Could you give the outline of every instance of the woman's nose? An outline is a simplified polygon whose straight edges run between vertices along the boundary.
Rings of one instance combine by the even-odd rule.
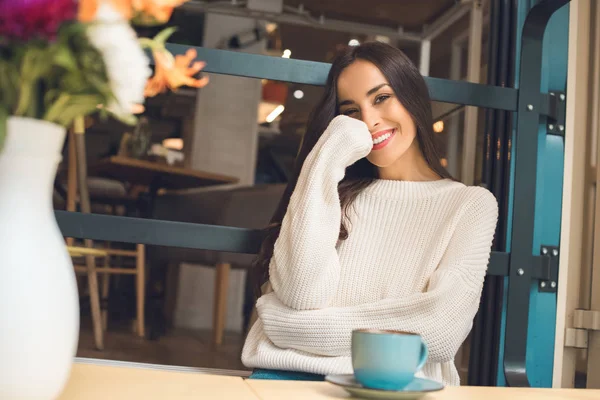
[[[363,109],[361,114],[361,118],[362,120],[367,126],[372,133],[373,133],[376,128],[380,125],[380,119],[379,114],[376,110],[370,109]]]

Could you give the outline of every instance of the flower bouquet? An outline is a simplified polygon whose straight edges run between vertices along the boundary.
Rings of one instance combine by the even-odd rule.
[[[183,86],[202,87],[208,83],[208,78],[196,79],[192,77],[205,66],[202,62],[191,62],[196,56],[194,49],[173,58],[164,45],[176,28],[167,28],[152,39],[138,38],[131,24],[149,25],[168,22],[174,8],[188,0],[0,0],[0,147],[6,135],[6,121],[9,116],[33,118],[68,127],[77,118],[101,111],[112,115],[127,123],[135,123],[134,113],[140,110],[145,98]],[[155,75],[149,79],[151,72],[144,48],[151,48],[156,67]]]

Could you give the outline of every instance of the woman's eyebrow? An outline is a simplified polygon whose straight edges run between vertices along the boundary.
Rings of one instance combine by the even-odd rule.
[[[366,94],[367,97],[378,91],[380,89],[385,86],[390,86],[386,83],[382,83],[382,84],[376,86],[369,90]],[[339,103],[339,106],[342,106],[354,104],[354,101],[352,100],[344,100]]]

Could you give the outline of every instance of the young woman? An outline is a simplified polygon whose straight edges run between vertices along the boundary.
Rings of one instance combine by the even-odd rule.
[[[442,166],[435,147],[430,100],[426,83],[415,66],[400,50],[385,44],[373,42],[350,48],[334,61],[325,88],[324,96],[311,116],[298,158],[298,166],[277,211],[257,263],[263,291],[257,302],[258,318],[249,332],[242,354],[243,363],[254,370],[253,378],[294,379],[322,379],[325,374],[351,373],[351,331],[363,328],[409,331],[420,334],[430,349],[428,361],[419,375],[450,385],[459,385],[459,377],[454,364],[455,354],[467,336],[478,308],[498,215],[497,199],[482,187],[468,187],[452,179]]]

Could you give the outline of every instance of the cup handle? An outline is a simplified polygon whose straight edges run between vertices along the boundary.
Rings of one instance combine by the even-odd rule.
[[[416,370],[418,371],[422,369],[427,360],[428,356],[428,348],[424,341],[421,339],[422,348],[421,351],[421,356],[418,364]]]

